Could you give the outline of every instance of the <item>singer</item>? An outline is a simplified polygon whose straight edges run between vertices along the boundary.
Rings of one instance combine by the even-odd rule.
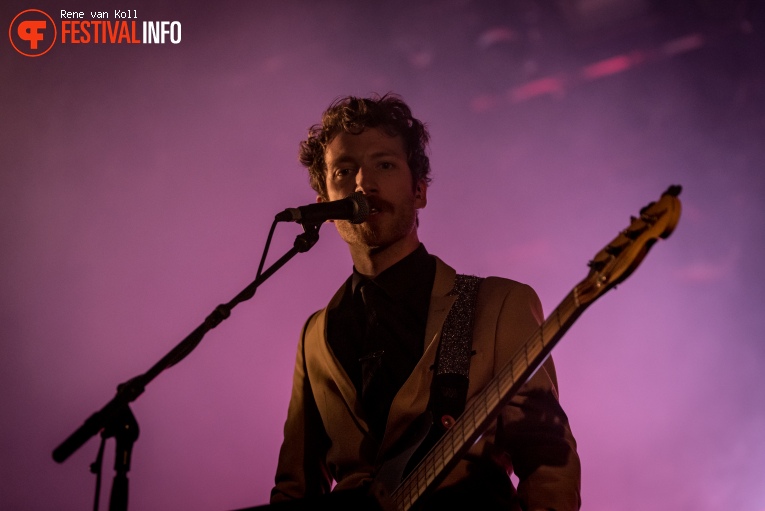
[[[381,485],[388,493],[394,490],[400,478],[392,485],[380,476],[398,463],[404,477],[418,461],[428,462],[427,450],[528,337],[543,319],[541,305],[532,287],[496,276],[483,279],[460,275],[440,259],[428,253],[418,236],[418,211],[427,206],[430,166],[426,151],[429,135],[424,124],[412,116],[410,109],[397,95],[367,98],[347,97],[333,103],[300,145],[300,162],[306,167],[319,203],[340,200],[357,191],[366,197],[370,212],[362,223],[332,220],[340,235],[348,245],[353,264],[352,273],[323,309],[312,315],[304,325],[298,346],[293,384],[271,503],[293,500],[337,491]],[[416,509],[541,510],[573,511],[580,508],[580,463],[568,420],[558,401],[557,379],[552,359],[548,358],[454,467],[417,502]],[[412,442],[413,433],[429,411],[435,422],[421,445]],[[514,472],[518,479],[517,489],[509,477]]]

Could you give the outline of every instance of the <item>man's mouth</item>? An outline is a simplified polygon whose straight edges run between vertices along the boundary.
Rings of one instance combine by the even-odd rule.
[[[369,201],[369,214],[370,216],[375,215],[381,212],[383,208],[382,209],[382,205],[378,203],[378,201],[373,199]]]

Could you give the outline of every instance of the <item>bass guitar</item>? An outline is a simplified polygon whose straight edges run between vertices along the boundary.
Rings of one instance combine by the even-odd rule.
[[[472,398],[459,418],[451,424],[434,446],[387,498],[387,504],[400,511],[407,511],[424,495],[436,487],[492,421],[496,420],[501,408],[542,364],[554,347],[585,309],[605,293],[627,278],[637,267],[657,240],[666,238],[673,232],[679,220],[682,207],[678,198],[681,186],[671,186],[660,198],[641,209],[638,217],[632,217],[630,225],[600,251],[589,263],[589,274],[563,300],[522,346],[507,364],[480,393]],[[380,487],[393,487],[390,480],[401,481],[401,473],[396,477],[388,470],[382,470],[377,482]]]

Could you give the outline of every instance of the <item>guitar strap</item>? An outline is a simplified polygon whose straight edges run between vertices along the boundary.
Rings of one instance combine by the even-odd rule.
[[[464,411],[468,389],[470,362],[472,355],[472,342],[474,321],[478,289],[483,279],[475,276],[458,274],[451,295],[456,295],[457,298],[445,320],[436,359],[429,406],[435,422],[440,424],[444,429],[448,429],[459,415]]]
[[[467,397],[470,363],[472,355],[472,338],[478,290],[483,279],[476,276],[457,274],[454,288],[448,295],[457,297],[445,320],[433,370],[434,374],[428,408],[434,427],[424,430],[428,433],[406,463],[403,474],[407,475],[433,446],[464,410]]]

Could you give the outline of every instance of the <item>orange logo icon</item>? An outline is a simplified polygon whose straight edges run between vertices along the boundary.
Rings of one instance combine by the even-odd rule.
[[[9,30],[9,37],[12,45],[16,51],[23,55],[30,57],[38,57],[48,52],[53,46],[56,40],[57,32],[56,26],[52,18],[45,12],[35,9],[28,9],[18,14],[11,23]]]

